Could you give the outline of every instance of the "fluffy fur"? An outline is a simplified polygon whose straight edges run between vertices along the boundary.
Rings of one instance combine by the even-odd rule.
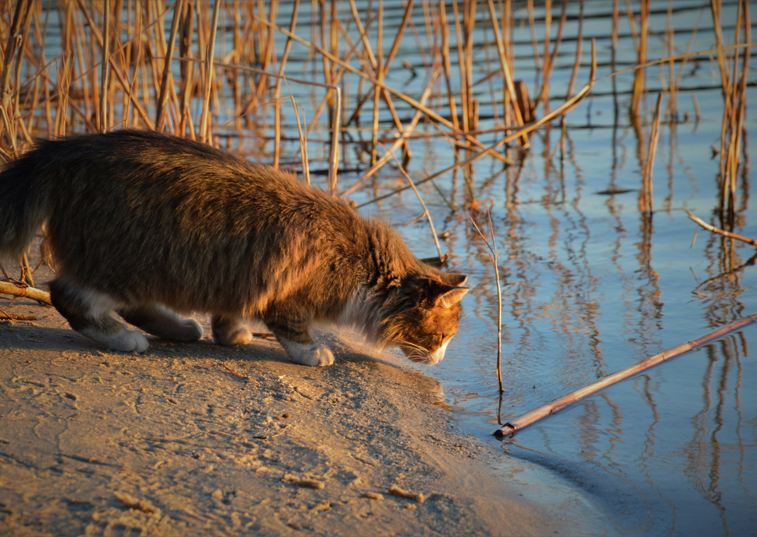
[[[381,222],[362,219],[346,204],[279,171],[190,140],[146,131],[122,131],[39,142],[35,148],[0,172],[0,253],[18,255],[25,250],[42,224],[47,221],[47,242],[58,267],[58,278],[50,283],[51,301],[74,329],[114,350],[144,352],[149,343],[140,331],[131,331],[113,316],[114,311],[129,323],[162,338],[192,342],[203,336],[198,324],[173,312],[210,312],[215,342],[227,345],[246,344],[251,338],[244,321],[256,317],[268,326],[294,362],[323,366],[334,362],[330,349],[313,341],[308,332],[313,321],[354,325],[379,346],[399,345],[411,360],[432,364],[441,360],[448,342],[457,330],[465,276],[443,273],[418,261],[395,232]]]

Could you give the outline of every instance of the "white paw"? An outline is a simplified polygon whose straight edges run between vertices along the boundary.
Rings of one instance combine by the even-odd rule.
[[[331,351],[325,345],[311,344],[313,345],[289,344],[286,349],[291,360],[296,363],[311,366],[324,366],[333,365],[335,360]]]
[[[249,344],[252,340],[252,334],[246,327],[241,327],[235,330],[227,332],[222,332],[216,329],[213,333],[214,341],[218,344],[226,346],[237,346]]]
[[[201,339],[203,335],[203,331],[201,327],[195,320],[191,319],[186,319],[182,321],[184,332],[181,336],[181,340],[190,342],[197,341]]]
[[[106,345],[110,350],[125,352],[134,352],[141,353],[145,351],[149,348],[149,343],[145,336],[141,332],[124,330],[123,331],[107,340]]]
[[[248,329],[242,327],[228,335],[226,339],[227,341],[226,345],[237,346],[242,345],[246,345],[250,343],[252,339],[252,335]]]

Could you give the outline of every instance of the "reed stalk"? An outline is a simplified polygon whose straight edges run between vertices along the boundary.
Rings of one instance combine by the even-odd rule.
[[[757,313],[736,321],[713,332],[689,342],[684,343],[655,355],[643,361],[603,378],[592,384],[555,400],[545,405],[528,412],[505,424],[493,433],[498,439],[505,439],[512,436],[526,427],[535,423],[568,407],[590,395],[672,358],[694,349],[754,322],[757,318]]]
[[[103,4],[103,40],[101,70],[101,78],[100,87],[101,91],[100,104],[100,131],[105,132],[109,129],[108,116],[108,96],[110,72],[110,63],[108,60],[110,52],[110,0],[105,0]]]
[[[307,145],[307,138],[303,130],[300,119],[300,112],[297,104],[292,98],[292,104],[295,112],[296,122],[297,120],[298,133],[300,144],[303,173],[303,178],[306,184],[311,185]]]
[[[505,86],[511,103],[517,103],[519,102],[509,64],[507,60],[507,53],[500,29],[496,11],[493,0],[488,0],[489,13],[492,20],[492,28],[494,33],[502,71],[505,81]],[[520,106],[512,106],[517,128],[524,126],[524,121]],[[528,138],[524,135],[520,140],[521,144],[524,148],[528,147]],[[547,113],[546,107],[544,112]]]
[[[202,111],[200,123],[200,138],[204,143],[209,143],[212,138],[210,131],[210,98],[212,83],[215,76],[214,61],[216,36],[220,3],[221,0],[215,0],[214,2],[209,43],[206,48],[205,61],[205,77],[204,92],[202,104]]]
[[[648,144],[646,160],[642,174],[642,189],[640,190],[639,205],[639,211],[650,214],[653,212],[653,171],[659,136],[659,129],[661,114],[662,93],[658,93]]]
[[[649,29],[649,17],[651,0],[640,0],[640,4],[639,22],[640,28],[638,36],[636,40],[636,48],[638,60],[637,63],[641,65],[646,63],[647,59],[647,44]],[[630,112],[632,116],[638,116],[640,107],[641,99],[644,92],[645,84],[645,69],[635,69],[634,76],[633,91]],[[629,0],[627,0],[629,22],[632,28],[634,27],[634,16],[630,7]]]
[[[721,76],[722,90],[724,101],[724,111],[721,131],[720,164],[720,180],[721,190],[719,200],[719,208],[722,226],[733,228],[737,186],[746,104],[747,73],[749,72],[750,46],[744,46],[741,61],[741,69],[739,73],[739,52],[743,49],[736,49],[730,70],[723,50],[718,52],[718,60]],[[751,24],[748,0],[739,0],[737,18],[735,29],[735,44],[751,45]],[[720,26],[720,12],[722,8],[720,0],[711,0],[711,6],[718,46],[722,47],[722,30]]]
[[[274,95],[274,123],[275,139],[273,167],[279,168],[280,154],[281,113],[281,86],[286,68],[288,58],[292,44],[292,39],[288,37],[278,71],[279,76],[276,80],[276,85]],[[290,32],[294,33],[296,28],[299,9],[299,0],[295,0],[292,10],[292,14],[290,20]],[[296,104],[293,100],[293,105],[295,109],[298,126],[299,128],[299,115]],[[309,185],[309,173],[307,179]],[[303,155],[303,162],[306,156]],[[302,133],[300,137],[302,140]]]
[[[686,212],[689,218],[696,223],[705,229],[713,233],[729,238],[741,241],[751,245],[757,247],[757,240],[725,230],[718,228],[707,223],[687,210]]]
[[[416,196],[423,208],[424,212],[422,216],[426,216],[438,254],[439,262],[440,264],[444,263],[446,258],[442,253],[435,227],[430,213],[421,195],[410,176],[394,154],[392,154],[400,171],[405,178],[409,185],[413,190]]]
[[[498,268],[499,262],[499,258],[494,235],[490,209],[487,212],[487,216],[491,243],[487,239],[473,218],[469,214],[468,216],[471,222],[489,250],[491,259],[494,269],[497,288],[498,304],[497,327],[497,349],[496,370],[500,395],[504,392],[501,369],[502,326],[502,295],[500,277]]]
[[[169,76],[171,73],[171,68],[175,45],[176,37],[178,33],[181,19],[183,15],[184,11],[185,0],[177,0],[173,8],[174,12],[173,14],[169,40],[168,41],[161,79],[160,90],[160,94],[158,99],[155,124],[158,131],[162,131],[164,127],[166,109],[169,93]],[[171,76],[170,82],[173,87],[173,80]]]
[[[20,47],[23,38],[20,34],[22,20],[28,11],[28,0],[18,0],[15,9],[10,28],[10,34],[5,50],[2,73],[0,76],[0,102],[2,105],[2,122],[4,129],[8,134],[7,138],[11,149],[11,157],[15,157],[17,153],[16,140],[15,115],[12,111],[15,107],[13,96],[11,89],[11,78],[13,71],[13,63],[16,52]]]
[[[192,124],[190,105],[191,97],[194,79],[194,63],[190,62],[182,62],[180,70],[182,78],[181,83],[179,103],[179,122],[178,133],[183,137],[188,130],[192,134],[194,131]],[[182,18],[181,23],[181,32],[179,52],[180,57],[185,58],[191,57],[193,26],[193,3],[189,2],[185,4],[185,10],[181,14]]]
[[[380,98],[382,91],[379,84],[383,83],[385,73],[383,67],[383,0],[378,0],[377,31],[377,38],[376,48],[378,52],[378,58],[374,59],[377,83],[373,89],[373,118],[371,148],[371,165],[375,164],[377,157],[378,143],[379,109]]]
[[[51,306],[50,296],[48,292],[26,285],[19,285],[12,282],[0,281],[0,294],[8,295],[16,297],[29,298],[45,304]]]

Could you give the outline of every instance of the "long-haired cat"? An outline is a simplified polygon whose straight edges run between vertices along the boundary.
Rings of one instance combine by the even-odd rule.
[[[329,348],[312,340],[308,330],[314,321],[356,326],[369,340],[382,347],[398,345],[411,360],[428,364],[439,363],[458,327],[465,277],[441,272],[417,260],[396,233],[381,222],[361,218],[345,203],[280,171],[186,139],[145,131],[129,130],[38,142],[34,149],[8,165],[0,174],[0,254],[21,255],[43,223],[47,222],[47,243],[57,264],[57,277],[50,285],[51,300],[73,329],[113,350],[144,352],[149,344],[142,332],[130,330],[113,316],[114,312],[129,323],[157,337],[189,342],[202,338],[202,330],[194,320],[180,318],[175,312],[210,312],[214,341],[224,345],[243,345],[252,339],[244,320],[262,319],[295,363],[327,366],[335,361]]]

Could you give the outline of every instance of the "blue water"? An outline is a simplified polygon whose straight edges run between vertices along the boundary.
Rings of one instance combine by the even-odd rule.
[[[607,186],[607,178],[614,174],[618,185],[633,187],[639,185],[638,164],[630,156],[625,166],[612,167],[613,147],[603,131],[579,130],[570,133],[575,147],[572,158],[584,167],[568,166],[563,182],[555,174],[537,175],[545,166],[538,140],[527,160],[533,174],[517,193],[521,203],[505,198],[507,171],[494,176],[478,196],[492,199],[491,212],[503,288],[502,365],[504,388],[500,420],[504,422],[668,348],[696,338],[748,314],[757,313],[757,267],[738,268],[756,251],[753,247],[719,239],[688,220],[684,207],[709,221],[716,195],[717,161],[709,160],[708,147],[698,152],[681,140],[697,136],[692,125],[678,127],[678,144],[670,154],[670,128],[663,128],[657,157],[654,206],[660,207],[649,221],[638,212],[636,191],[611,197],[595,194]],[[757,331],[757,323],[596,394],[560,414],[529,427],[503,446],[503,453],[541,464],[574,483],[616,516],[618,530],[671,534],[749,535],[757,529],[757,391],[753,390],[757,377]],[[455,408],[464,427],[487,440],[496,427],[499,402],[495,369],[497,297],[489,251],[464,213],[447,209],[430,189],[423,194],[438,228],[452,235],[443,246],[452,253],[451,269],[469,274],[470,287],[461,328],[444,361],[426,372],[442,380],[449,401]],[[401,229],[416,252],[430,256],[435,252],[423,222]],[[741,233],[757,237],[756,211],[745,210]],[[381,212],[399,225],[403,210],[394,204]],[[626,148],[615,149],[633,153],[634,140],[629,138]],[[414,200],[405,192],[402,202],[411,207]],[[486,219],[478,217],[479,224],[487,234]]]

